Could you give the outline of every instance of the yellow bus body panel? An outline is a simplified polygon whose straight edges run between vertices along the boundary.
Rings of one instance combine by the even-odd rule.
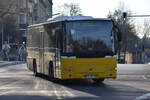
[[[61,58],[61,79],[84,79],[89,78],[93,79],[93,78],[97,79],[106,78],[116,78],[117,74],[117,59],[113,57],[109,58]]]

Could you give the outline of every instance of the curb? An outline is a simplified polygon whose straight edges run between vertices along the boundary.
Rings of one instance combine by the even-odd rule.
[[[16,62],[11,62],[5,63],[0,65],[0,67],[4,67],[7,66],[20,64],[24,64],[26,62],[22,62],[18,61]]]
[[[148,94],[145,94],[141,96],[136,98],[135,100],[150,100],[150,93],[146,93]]]

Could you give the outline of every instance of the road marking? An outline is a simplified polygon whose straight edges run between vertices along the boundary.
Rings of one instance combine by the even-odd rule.
[[[146,80],[148,79],[144,76],[146,75],[141,76],[144,77],[142,78]]]
[[[10,91],[5,92],[1,93],[0,94],[1,95],[5,95],[9,93],[14,92],[14,91],[9,90],[12,89],[13,88],[14,89],[15,88],[16,90],[16,87],[11,87],[12,85],[17,84],[17,83],[22,81],[26,79],[24,77],[23,79],[10,83],[7,84],[1,87],[0,88],[1,89],[6,89]],[[18,86],[17,88],[19,88]]]
[[[50,96],[54,96],[52,95],[53,91],[49,91],[42,90],[40,91],[43,95]]]
[[[145,94],[141,96],[136,98],[135,100],[150,100],[150,93],[146,93],[148,94]]]
[[[8,89],[6,90],[15,89],[21,89],[23,87],[12,87],[2,86],[1,88],[0,86],[0,90],[5,90]]]
[[[60,94],[59,92],[58,94],[58,92],[55,88],[54,92],[58,100],[59,98],[59,100],[62,99],[63,99]]]
[[[4,88],[9,89],[10,88],[14,85],[20,82],[25,80],[27,78],[23,78],[23,79],[18,80],[14,82],[12,82],[2,86],[0,86],[0,88]]]
[[[62,88],[64,91],[64,93],[65,91],[67,95],[65,96],[75,97],[74,93],[73,95],[70,91],[68,91],[66,87],[62,87]]]
[[[40,95],[43,94],[45,96],[52,96],[53,91],[41,90],[28,90],[24,91],[12,90],[14,91],[9,91],[1,93],[0,92],[0,96],[10,94],[10,92],[13,96],[13,94],[17,95],[16,94],[29,95],[38,95],[36,94]]]
[[[65,91],[61,91],[53,90],[54,91],[46,90],[26,90],[22,91],[16,90],[10,90],[12,91],[8,90],[6,91],[8,92],[4,92],[0,93],[0,96],[5,95],[11,94],[12,95],[17,95],[15,94],[24,95],[34,95],[47,96],[51,97],[52,96],[56,96],[58,100],[59,99],[60,100],[60,99],[64,99],[64,97],[62,97],[62,93],[65,93]],[[69,94],[66,95],[69,96]]]
[[[0,93],[0,96],[8,94],[14,91],[8,91],[6,92]]]
[[[56,86],[55,88],[53,84],[52,86],[54,90],[55,95],[57,98],[57,99],[61,100],[59,99],[63,99],[61,95],[60,96],[60,92],[59,94],[57,90],[56,91]]]

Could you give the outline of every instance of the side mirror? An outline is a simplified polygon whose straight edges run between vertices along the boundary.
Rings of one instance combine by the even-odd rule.
[[[120,29],[118,27],[118,32],[117,35],[119,43],[121,40],[122,42],[122,35]]]
[[[115,34],[116,33],[117,38],[119,42],[122,41],[122,35],[120,30],[115,24],[114,29]]]

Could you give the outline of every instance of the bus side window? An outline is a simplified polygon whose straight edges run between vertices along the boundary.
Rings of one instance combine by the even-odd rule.
[[[66,36],[67,38],[66,29],[66,24],[64,22],[62,25],[62,48],[63,54],[66,50]]]

